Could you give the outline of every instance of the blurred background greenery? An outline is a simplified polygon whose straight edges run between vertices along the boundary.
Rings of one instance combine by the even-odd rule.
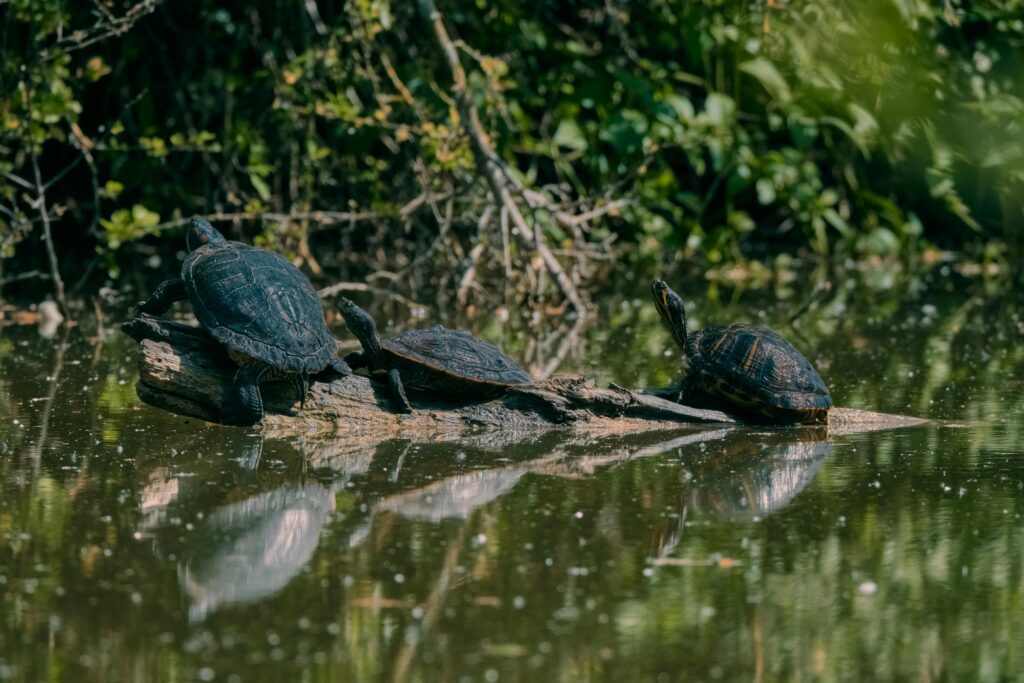
[[[560,209],[596,216],[567,226],[534,209],[529,218],[581,284],[601,274],[592,262],[624,252],[651,260],[730,265],[804,258],[913,258],[951,251],[1003,266],[1016,262],[1024,243],[1024,1],[761,0],[578,0],[572,1],[446,0],[438,5],[468,75],[468,94],[495,151],[521,183]],[[509,236],[478,170],[453,97],[450,71],[415,3],[366,0],[319,4],[315,1],[7,0],[0,7],[0,281],[16,288],[49,274],[46,233],[73,296],[144,262],[153,268],[149,282],[174,269],[183,216],[205,213],[232,236],[279,248],[323,280],[389,278],[391,288],[413,290],[447,273],[499,278],[530,268],[530,245]]]

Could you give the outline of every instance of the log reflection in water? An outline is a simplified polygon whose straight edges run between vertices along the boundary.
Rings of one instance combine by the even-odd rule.
[[[498,498],[511,490],[529,470],[526,466],[513,468],[476,471],[442,480],[413,491],[389,497],[379,503],[378,508],[394,512],[408,518],[437,522],[447,518],[466,518],[473,510]]]
[[[762,431],[738,428],[711,430],[690,428],[669,438],[632,434],[594,438],[584,434],[532,434],[525,443],[517,443],[510,432],[502,440],[493,433],[481,432],[478,439],[389,439],[369,448],[358,440],[341,437],[306,439],[299,444],[263,439],[238,445],[241,456],[231,459],[237,469],[259,462],[258,451],[292,452],[301,464],[274,487],[220,507],[197,523],[198,531],[179,556],[178,579],[190,602],[190,619],[201,620],[225,604],[255,602],[279,592],[307,565],[316,550],[322,530],[332,516],[336,497],[343,489],[361,502],[343,521],[345,530],[335,535],[336,551],[353,549],[375,533],[378,512],[393,513],[412,520],[437,523],[445,519],[469,519],[472,513],[512,492],[527,474],[582,480],[599,470],[653,457],[666,457],[681,464],[688,474],[680,489],[682,514],[657,539],[654,555],[663,558],[672,553],[681,538],[687,512],[731,519],[772,514],[793,500],[808,485],[831,449],[826,430]],[[161,524],[169,506],[182,504],[181,496],[195,504],[199,490],[207,488],[200,475],[176,481],[165,467],[157,466],[150,477],[153,496],[144,496],[144,526]],[[282,477],[280,473],[253,474],[261,489],[267,477]],[[487,468],[485,464],[500,459],[503,466]]]

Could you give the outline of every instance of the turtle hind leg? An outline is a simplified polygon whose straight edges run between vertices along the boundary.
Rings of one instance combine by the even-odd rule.
[[[265,371],[265,366],[243,365],[236,371],[231,388],[225,398],[221,411],[221,419],[223,423],[231,425],[250,426],[259,423],[263,417],[263,404],[259,388],[259,383]]]
[[[412,408],[406,396],[398,369],[392,368],[388,374],[389,382],[394,398],[399,405],[398,412],[405,413],[412,413]]]

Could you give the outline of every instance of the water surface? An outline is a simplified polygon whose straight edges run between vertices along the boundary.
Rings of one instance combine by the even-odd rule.
[[[681,281],[695,324],[753,320],[779,329],[816,363],[839,404],[940,419],[925,427],[833,437],[815,429],[686,431],[594,438],[563,433],[516,435],[481,433],[460,441],[388,439],[367,449],[343,435],[282,441],[171,415],[140,404],[134,395],[135,357],[132,341],[86,324],[46,341],[31,327],[0,327],[0,680],[688,681],[693,680],[1018,680],[1024,677],[1024,344],[1024,301],[1008,286],[937,271],[921,276],[870,273],[837,279],[831,292],[806,307],[813,285],[799,281],[764,289]],[[598,323],[573,333],[551,324],[535,334],[487,316],[472,327],[533,367],[583,372],[631,387],[671,382],[680,359],[647,300],[647,278],[623,276],[601,302]]]

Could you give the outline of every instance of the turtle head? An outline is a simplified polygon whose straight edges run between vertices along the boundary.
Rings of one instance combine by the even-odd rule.
[[[662,320],[668,327],[673,337],[685,354],[687,338],[687,320],[684,303],[681,297],[677,294],[662,280],[653,280],[651,290],[657,310]]]
[[[226,243],[225,237],[207,221],[198,216],[193,216],[189,223],[186,235],[186,241],[189,252],[193,252],[201,247],[208,245],[217,245]]]
[[[367,353],[375,356],[381,352],[380,338],[373,318],[366,312],[349,299],[342,297],[340,301],[339,310],[349,329],[358,339]]]

